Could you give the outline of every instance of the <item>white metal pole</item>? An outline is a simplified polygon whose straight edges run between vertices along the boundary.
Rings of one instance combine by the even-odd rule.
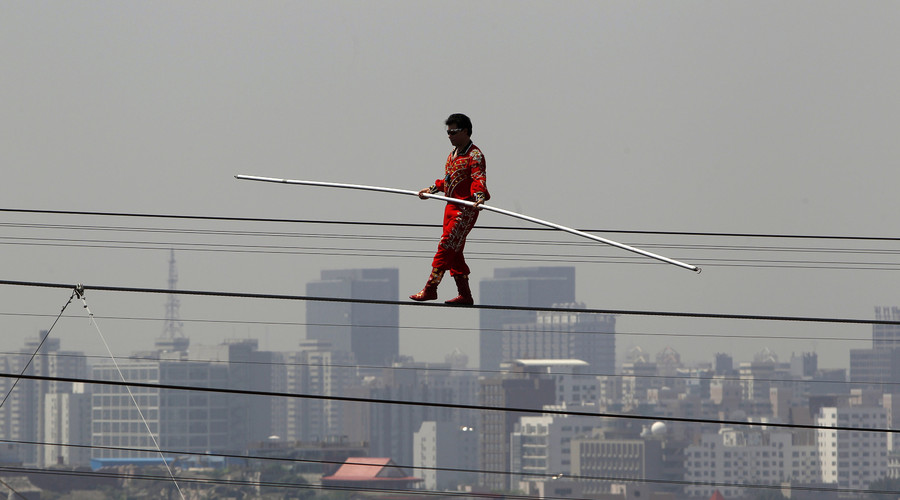
[[[634,247],[551,222],[495,207],[482,204],[480,208],[549,227],[563,231],[606,244],[677,266],[699,273],[701,268]],[[365,185],[286,179],[245,175],[235,175],[235,179],[288,184],[304,185],[385,192],[399,194],[418,196],[418,191]],[[474,202],[452,198],[440,195],[425,193],[425,197],[462,205],[473,206]]]

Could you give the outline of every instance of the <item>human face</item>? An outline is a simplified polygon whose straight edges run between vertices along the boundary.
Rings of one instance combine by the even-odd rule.
[[[447,128],[448,137],[452,145],[458,149],[463,147],[468,144],[469,140],[469,135],[466,130],[462,128],[455,124],[450,124]]]

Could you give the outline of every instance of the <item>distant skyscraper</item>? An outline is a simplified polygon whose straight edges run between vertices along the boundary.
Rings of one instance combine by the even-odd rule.
[[[374,456],[390,457],[400,465],[409,466],[413,464],[414,435],[424,421],[449,422],[453,421],[454,409],[437,406],[414,406],[399,404],[370,404],[368,409],[370,430],[370,453]],[[370,387],[368,397],[372,399],[454,404],[454,394],[451,388],[442,383],[441,377],[435,377],[431,370],[444,374],[450,366],[410,362],[397,362],[389,369],[385,369],[380,384]]]
[[[47,380],[19,380],[14,389],[0,409],[0,438],[33,443],[45,441],[45,416],[44,408],[46,396],[53,394],[73,394],[73,383]],[[83,352],[60,351],[60,339],[51,337],[46,340],[23,374],[51,377],[86,378],[88,368]],[[42,330],[37,337],[26,341],[25,346],[19,349],[19,353],[0,357],[0,368],[6,373],[22,373],[25,366],[31,356],[36,352],[41,340],[47,332]],[[45,464],[43,455],[47,450],[43,447],[35,445],[24,445],[19,448],[20,458],[26,464]],[[16,380],[11,378],[0,380],[0,399],[9,392]]]
[[[286,392],[298,394],[310,394],[339,397],[346,396],[347,388],[359,385],[353,356],[350,352],[333,350],[331,344],[323,341],[308,340],[300,341],[300,351],[283,354],[286,364]],[[346,403],[340,401],[303,398],[297,398],[286,401],[286,426],[281,436],[290,441],[327,441],[345,435],[343,416]]]
[[[873,349],[900,347],[900,325],[880,324],[875,324],[873,327],[873,341],[872,345]],[[876,320],[881,321],[900,321],[900,307],[875,307],[875,312]]]
[[[479,435],[479,468],[484,471],[499,472],[510,471],[510,436],[520,418],[531,414],[516,411],[512,409],[542,409],[544,405],[553,405],[556,399],[555,392],[556,381],[547,374],[526,372],[518,365],[512,372],[507,372],[492,378],[480,379],[479,404],[495,408],[506,408],[508,411],[482,411],[480,421],[476,428]],[[507,490],[510,486],[510,476],[506,474],[485,472],[480,475],[479,484],[493,490]]]
[[[851,388],[870,388],[879,389],[884,392],[897,394],[900,390],[900,325],[880,324],[874,324],[872,332],[872,349],[850,349],[850,376]],[[876,321],[900,321],[900,307],[875,307]]]
[[[484,279],[480,283],[480,299],[483,304],[540,307],[549,307],[555,304],[575,302],[575,267],[524,267],[495,269],[493,278]],[[480,310],[480,369],[485,370],[498,370],[503,360],[502,347],[502,329],[505,324],[520,324],[535,323],[538,315],[536,311],[510,311]]]
[[[399,309],[397,305],[342,302],[329,302],[307,301],[307,339],[329,342],[335,351],[348,351],[353,353],[358,364],[371,366],[387,366],[399,355]],[[325,270],[321,272],[321,280],[308,283],[306,288],[308,296],[336,298],[382,300],[396,301],[399,296],[399,271],[395,268],[385,269],[365,269]]]
[[[49,393],[45,395],[43,412],[44,420],[43,434],[45,442],[50,443],[43,446],[42,455],[42,467],[69,466],[85,466],[90,464],[90,447],[76,445],[86,445],[91,442],[91,394],[83,392],[85,388],[83,383],[76,383],[71,393]],[[77,446],[67,446],[63,444],[72,444]]]
[[[504,362],[519,359],[579,359],[589,364],[592,372],[598,375],[613,375],[615,371],[615,316],[582,313],[539,311],[534,322],[521,324],[505,324],[501,332],[493,332],[501,337],[501,356]],[[586,306],[580,303],[559,305],[565,308],[582,309]]]
[[[227,451],[238,449],[229,433],[230,403],[225,395],[203,392],[192,392],[147,388],[132,391],[142,412],[137,411],[125,386],[102,385],[97,387],[92,395],[92,444],[97,447],[92,452],[92,458],[118,458],[157,457],[154,440],[149,436],[147,426],[161,449],[190,452]],[[228,366],[220,363],[193,362],[177,360],[120,360],[117,367],[112,361],[99,362],[93,366],[93,379],[120,381],[119,369],[126,380],[143,383],[225,388],[229,387]],[[114,447],[134,448],[147,451],[119,450]]]

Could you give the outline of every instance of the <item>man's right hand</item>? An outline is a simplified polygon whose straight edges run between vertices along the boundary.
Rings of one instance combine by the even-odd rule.
[[[426,199],[428,198],[424,195],[427,194],[425,193],[430,194],[430,188],[424,188],[418,192],[418,197],[421,199]]]

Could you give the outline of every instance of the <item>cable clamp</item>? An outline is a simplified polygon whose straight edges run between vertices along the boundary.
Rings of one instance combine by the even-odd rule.
[[[77,298],[81,299],[84,298],[84,285],[80,283],[79,283],[74,287],[74,292]]]

